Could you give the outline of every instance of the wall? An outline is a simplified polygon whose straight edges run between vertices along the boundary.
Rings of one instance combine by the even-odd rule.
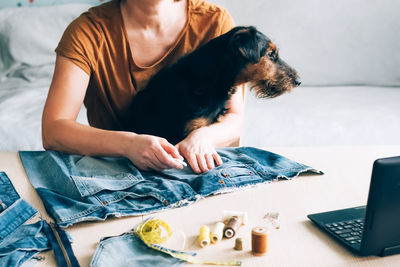
[[[209,0],[227,8],[234,18],[237,25],[255,25],[279,45],[283,58],[298,70],[302,77],[303,85],[373,85],[400,86],[400,1],[396,0],[289,0]]]

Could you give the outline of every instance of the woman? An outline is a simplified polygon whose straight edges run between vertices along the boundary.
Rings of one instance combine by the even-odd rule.
[[[135,166],[143,170],[162,170],[168,168],[183,168],[183,156],[196,173],[205,172],[223,163],[214,148],[227,145],[239,137],[240,133],[243,109],[242,91],[238,89],[229,102],[227,114],[222,121],[193,131],[182,141],[175,146],[163,138],[124,131],[124,127],[119,120],[137,91],[144,88],[150,77],[163,67],[171,64],[184,54],[192,51],[209,40],[230,30],[233,26],[232,17],[223,9],[200,0],[125,0],[109,2],[91,9],[72,22],[66,30],[56,50],[57,55],[53,79],[49,91],[42,118],[42,136],[44,148],[85,155],[122,156],[129,158]],[[76,122],[76,118],[83,102],[86,106],[89,126]]]

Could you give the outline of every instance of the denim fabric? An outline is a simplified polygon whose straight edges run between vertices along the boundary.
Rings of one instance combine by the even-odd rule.
[[[24,224],[38,212],[24,200],[19,197],[7,175],[3,172],[0,172],[0,201],[1,205],[0,214],[0,267],[8,267],[21,266],[22,264],[33,263],[32,261],[28,262],[31,259],[39,252],[51,249],[55,244],[48,237],[44,230],[48,225],[46,221],[42,220],[32,224]],[[65,231],[61,230],[59,234],[63,237],[63,245],[69,247],[71,238]],[[79,266],[77,264],[72,266]]]
[[[0,212],[0,266],[8,267],[19,266],[30,259],[36,254],[41,251],[49,249],[49,244],[46,237],[41,231],[44,220],[33,224],[25,225],[24,223],[35,215],[38,212],[18,195],[6,174],[4,172],[0,172],[0,198],[2,203]]]
[[[66,232],[59,228],[58,226],[51,223],[50,224],[44,223],[43,230],[51,244],[51,247],[54,253],[55,259],[58,267],[80,267],[80,266],[73,252],[69,239],[69,237]]]
[[[153,212],[164,209],[186,205],[197,200],[202,197],[234,190],[238,188],[272,181],[278,178],[292,178],[303,172],[313,170],[311,167],[298,163],[276,154],[266,151],[249,147],[217,149],[223,161],[223,164],[205,173],[197,175],[188,167],[182,170],[171,169],[160,172],[150,172],[140,171],[127,159],[121,158],[92,157],[77,155],[71,155],[53,151],[20,151],[20,156],[30,181],[37,191],[43,202],[47,211],[62,228],[84,220],[103,220],[110,215],[120,216],[137,215]]]
[[[167,254],[157,251],[146,246],[137,235],[128,233],[120,236],[108,237],[101,240],[91,261],[90,267],[103,267],[116,266],[120,267],[137,266],[145,267],[166,266],[171,266],[176,267],[184,265],[186,262],[182,260],[174,258]]]

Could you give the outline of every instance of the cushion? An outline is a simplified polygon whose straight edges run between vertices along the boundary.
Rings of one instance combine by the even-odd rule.
[[[55,49],[66,27],[72,20],[90,7],[90,5],[84,4],[69,4],[56,6],[33,8],[12,8],[0,9],[0,73],[4,73],[18,66],[24,65],[33,66],[39,66],[47,64],[53,64],[55,60]]]
[[[0,8],[15,7],[30,7],[45,6],[56,5],[72,3],[81,3],[95,5],[104,2],[109,1],[107,0],[17,0],[19,1],[11,0],[1,0],[0,3]]]

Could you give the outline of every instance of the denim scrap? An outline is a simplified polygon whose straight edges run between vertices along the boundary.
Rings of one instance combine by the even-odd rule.
[[[146,246],[138,236],[132,233],[127,233],[120,236],[108,237],[101,240],[91,261],[90,266],[93,267],[100,267],[119,266],[123,267],[134,266],[148,267],[163,266],[170,266],[175,267],[182,266],[187,263],[182,260],[174,258],[167,254],[157,251]]]
[[[49,249],[49,245],[46,238],[41,232],[43,221],[39,221],[32,224],[24,224],[38,212],[24,200],[20,198],[8,177],[4,172],[0,172],[0,198],[2,203],[0,213],[0,266],[5,266],[10,267],[19,266],[26,262],[39,252]]]
[[[71,245],[69,241],[69,237],[66,232],[61,229],[57,226],[51,223],[50,224],[44,223],[43,230],[51,244],[51,247],[53,251],[57,265],[59,267],[80,267],[80,266],[73,252]]]
[[[47,211],[59,226],[66,227],[78,222],[89,220],[104,220],[111,215],[117,216],[140,215],[190,204],[206,196],[233,191],[239,188],[273,181],[280,178],[292,179],[302,172],[311,171],[317,172],[313,168],[267,151],[250,147],[240,147],[238,148],[222,148],[217,150],[223,161],[222,165],[201,174],[195,174],[189,165],[182,170],[170,169],[158,172],[139,171],[127,158],[93,157],[67,154],[55,151],[20,151],[20,156],[29,179],[41,198]]]
[[[8,177],[4,172],[0,172],[0,199],[3,204],[0,213],[0,267],[16,267],[25,264],[35,262],[34,256],[39,252],[51,249],[52,244],[43,230],[47,225],[46,221],[41,220],[31,224],[24,224],[38,213],[29,203],[20,198]],[[69,244],[71,238],[64,230],[65,242]]]

